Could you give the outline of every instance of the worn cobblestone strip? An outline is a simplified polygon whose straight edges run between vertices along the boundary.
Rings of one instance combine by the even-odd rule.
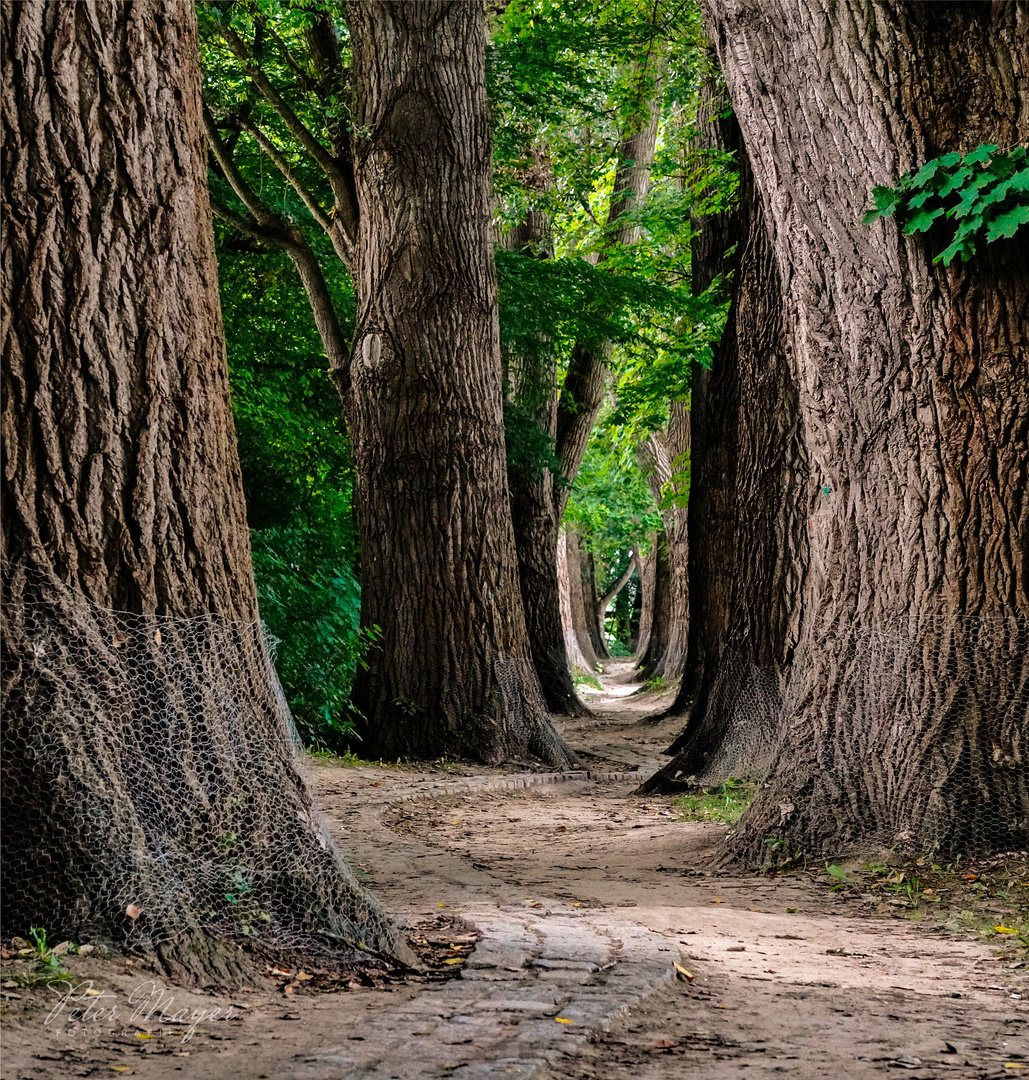
[[[295,1065],[294,1080],[440,1080],[451,1075],[466,1080],[528,1080],[561,1056],[574,1051],[593,1031],[602,1029],[673,975],[668,942],[613,911],[580,912],[543,896],[541,914],[524,910],[509,886],[487,874],[476,873],[476,885],[461,906],[461,919],[474,926],[481,936],[460,977],[427,988],[414,1000],[361,1026],[361,1039],[317,1051]],[[519,775],[423,786],[380,804],[362,798],[359,812],[366,840],[385,828],[380,819],[389,806],[426,799],[589,779],[637,779],[637,773],[580,772]],[[433,865],[420,842],[410,841],[411,874],[432,875]],[[356,809],[351,803],[347,830],[353,842]],[[441,889],[452,885],[453,877],[441,882]]]

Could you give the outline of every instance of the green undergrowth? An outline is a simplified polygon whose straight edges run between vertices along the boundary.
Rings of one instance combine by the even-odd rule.
[[[1004,856],[983,860],[969,860],[958,856],[948,861],[925,856],[911,858],[890,852],[875,860],[825,864],[823,873],[815,873],[817,881],[881,914],[894,914],[956,932],[971,933],[1022,959],[1029,958],[1029,861],[1023,856]]]
[[[680,820],[735,824],[742,816],[756,793],[757,785],[748,781],[729,779],[717,787],[670,798],[670,806],[681,814]]]

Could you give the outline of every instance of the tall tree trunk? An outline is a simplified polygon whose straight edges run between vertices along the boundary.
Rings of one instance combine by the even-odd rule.
[[[637,568],[640,588],[641,604],[639,631],[636,647],[635,656],[637,667],[642,667],[646,660],[653,626],[653,618],[656,596],[657,550],[660,536],[656,533],[651,537],[649,553],[641,560],[637,553]]]
[[[596,574],[596,562],[594,554],[584,547],[580,536],[579,548],[580,552],[581,582],[586,635],[599,662],[610,657],[601,629],[599,610],[600,606]]]
[[[674,759],[645,784],[648,791],[681,789],[690,784],[714,784],[730,776],[761,776],[778,735],[783,691],[798,633],[802,581],[807,562],[808,469],[799,416],[799,400],[791,368],[779,272],[735,119],[724,117],[725,102],[712,83],[705,90],[698,138],[718,149],[736,152],[740,165],[739,205],[728,223],[720,217],[702,220],[694,255],[695,289],[702,290],[726,265],[724,242],[738,243],[733,303],[710,370],[696,369],[693,377],[689,571],[691,600],[689,647],[684,680],[669,714],[689,713],[685,729],[669,750]]]
[[[192,5],[142,2],[114,5],[84,1],[76,4],[3,3],[3,50],[9,69],[3,88],[3,486],[5,931],[43,925],[55,939],[112,943],[157,956],[166,971],[206,982],[233,982],[246,973],[239,942],[321,936],[393,953],[398,950],[383,913],[342,862],[311,804],[296,758],[290,721],[258,621],[239,466],[235,449],[206,184],[195,17]]]
[[[583,585],[585,561],[581,543],[581,537],[576,529],[570,528],[565,531],[565,561],[569,582],[569,613],[571,617],[571,629],[578,646],[578,654],[586,663],[586,670],[593,672],[600,664],[589,630],[591,623],[595,625],[585,601],[585,592]]]
[[[998,241],[966,264],[932,265],[934,236],[905,236],[894,221],[861,225],[869,190],[944,152],[1029,141],[1029,11],[1020,4],[837,4],[819,0],[722,0],[704,7],[769,222],[787,306],[804,437],[812,465],[811,560],[804,588],[804,616],[785,709],[786,729],[760,795],[728,843],[733,858],[765,860],[773,835],[789,850],[825,854],[898,842],[926,851],[1010,850],[1025,847],[1029,837],[1029,362],[1026,350],[1029,274],[1024,243]]]
[[[363,752],[386,757],[470,755],[486,762],[529,759],[560,768],[576,761],[554,732],[531,660],[519,587],[505,464],[502,394],[490,204],[491,138],[485,87],[486,23],[481,5],[453,0],[348,3],[356,109],[355,172],[360,221],[357,279],[359,302],[355,347],[346,394],[354,452],[362,548],[362,624],[382,631],[354,685]]]
[[[597,615],[598,631],[603,641],[605,636],[605,623],[608,609],[629,582],[635,567],[635,552],[630,552],[626,567],[605,591],[599,599],[597,607]]]
[[[566,716],[587,717],[592,714],[575,692],[562,627],[557,567],[559,532],[554,495],[554,477],[550,469],[535,460],[523,460],[508,461],[508,479],[511,495],[511,510],[519,570],[519,578],[531,655],[550,712]],[[542,347],[539,355],[509,357],[507,366],[512,406],[520,411],[519,422],[532,424],[541,436],[552,443],[556,435],[557,397],[554,389],[557,377],[555,355]],[[541,258],[551,247],[550,219],[541,211],[531,210],[508,240],[510,247]]]
[[[597,662],[587,637],[584,642],[577,629],[577,622],[584,625],[581,601],[581,591],[572,592],[572,579],[578,580],[580,572],[578,562],[578,546],[573,532],[562,529],[559,535],[557,566],[563,636],[571,671],[594,672]],[[588,655],[583,646],[589,646]]]
[[[664,512],[665,529],[658,545],[651,634],[648,649],[640,663],[640,674],[644,679],[659,678],[670,681],[680,677],[685,663],[689,617],[687,506],[673,505]],[[675,462],[689,452],[689,412],[682,402],[672,402],[667,432],[655,432],[638,447],[637,456],[655,501],[660,502],[667,486],[679,471]]]

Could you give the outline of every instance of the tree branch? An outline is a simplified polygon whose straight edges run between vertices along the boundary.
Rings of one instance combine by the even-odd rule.
[[[257,90],[273,108],[290,132],[317,163],[327,178],[337,204],[337,214],[344,223],[357,222],[357,209],[345,171],[338,160],[328,151],[290,107],[254,60],[247,47],[237,33],[225,22],[220,27],[221,34],[230,50],[241,64]],[[356,239],[356,233],[351,233],[350,240]]]

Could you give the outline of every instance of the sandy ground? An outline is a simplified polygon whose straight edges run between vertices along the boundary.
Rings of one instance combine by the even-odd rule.
[[[887,1076],[897,1069],[922,1079],[1029,1075],[1029,979],[1014,954],[973,936],[947,934],[901,907],[872,912],[856,895],[832,891],[813,874],[725,876],[704,870],[725,827],[679,820],[668,800],[632,797],[635,780],[603,777],[654,770],[677,725],[642,723],[663,701],[630,693],[622,664],[597,703],[597,719],[570,724],[565,733],[595,776],[523,787],[508,771],[446,765],[431,771],[312,764],[311,779],[326,819],[375,892],[412,923],[442,918],[478,928],[483,938],[458,977],[448,984],[402,981],[315,995],[301,984],[287,996],[280,978],[228,996],[164,988],[180,1006],[205,1013],[186,1042],[187,1024],[125,1024],[128,997],[147,977],[134,965],[73,956],[74,986],[90,981],[120,1010],[118,1022],[69,1025],[60,1015],[46,1022],[58,995],[5,983],[3,1078],[133,1075],[152,1077],[240,1078],[465,1077],[615,1078]],[[693,977],[675,976],[675,962]]]

